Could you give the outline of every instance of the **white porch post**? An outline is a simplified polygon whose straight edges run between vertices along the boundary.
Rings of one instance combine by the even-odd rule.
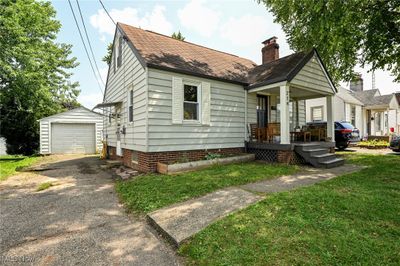
[[[280,143],[283,144],[290,144],[290,138],[289,125],[290,121],[289,110],[289,87],[287,84],[280,86]]]
[[[334,115],[334,105],[333,100],[334,100],[333,96],[326,96],[327,110],[327,136],[333,143],[335,140],[335,131],[333,113]]]
[[[389,135],[390,133],[389,117],[389,114],[390,110],[391,109],[387,108],[386,113],[387,114],[386,117],[385,121],[386,125],[386,135]]]

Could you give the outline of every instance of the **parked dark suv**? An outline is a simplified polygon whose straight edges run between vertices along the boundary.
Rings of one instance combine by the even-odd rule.
[[[360,141],[360,134],[358,129],[348,122],[335,122],[335,136],[336,146],[339,150],[343,150],[347,148],[350,143],[354,143]]]
[[[348,122],[335,122],[335,136],[336,146],[339,150],[343,150],[347,148],[350,143],[354,143],[359,141],[360,137],[359,130],[353,126],[353,125]],[[322,128],[327,129],[327,122],[322,121],[320,122],[311,122],[307,123],[307,127],[312,128]]]
[[[390,144],[389,148],[393,150],[395,152],[400,152],[400,136],[393,136],[391,141]]]

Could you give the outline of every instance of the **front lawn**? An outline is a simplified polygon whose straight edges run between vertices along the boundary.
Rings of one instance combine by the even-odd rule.
[[[198,265],[400,265],[400,156],[386,155],[354,155],[347,155],[347,159],[353,163],[366,165],[368,168],[308,187],[286,192],[269,195],[266,199],[239,212],[226,217],[197,234],[191,241],[181,247],[179,252],[188,258],[188,263]]]
[[[0,181],[5,180],[7,177],[16,173],[17,169],[29,166],[36,162],[41,157],[33,156],[22,156],[7,155],[3,156],[0,156]]]
[[[244,163],[228,165],[216,165],[206,169],[193,172],[171,175],[149,174],[151,175],[140,176],[133,180],[129,181],[121,181],[117,183],[116,189],[122,200],[131,211],[145,213],[152,211],[171,204],[184,201],[192,198],[201,196],[224,187],[240,185],[256,181],[294,173],[299,168],[295,166],[290,166],[279,164],[269,164],[253,162],[249,163]]]

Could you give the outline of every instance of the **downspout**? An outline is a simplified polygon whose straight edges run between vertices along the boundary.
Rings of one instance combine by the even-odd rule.
[[[244,121],[244,140],[246,144],[247,141],[247,136],[248,138],[247,129],[247,107],[248,95],[248,91],[246,90],[244,90],[245,107],[244,114],[245,114]],[[248,145],[245,145],[245,149],[247,146]]]

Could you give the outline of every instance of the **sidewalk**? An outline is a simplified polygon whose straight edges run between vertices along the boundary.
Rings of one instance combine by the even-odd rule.
[[[330,169],[321,169],[309,168],[301,173],[289,176],[284,176],[271,180],[261,181],[254,183],[244,185],[239,187],[235,187],[219,190],[199,198],[193,199],[157,210],[147,215],[148,221],[171,242],[177,247],[192,236],[216,221],[234,212],[247,207],[265,198],[259,195],[261,193],[272,193],[291,190],[296,188],[310,185],[342,175],[361,170],[362,166],[348,165],[344,165]]]

